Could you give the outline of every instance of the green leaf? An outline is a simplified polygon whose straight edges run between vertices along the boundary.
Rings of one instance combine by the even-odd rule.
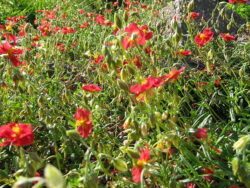
[[[46,183],[49,188],[65,188],[65,183],[62,173],[55,167],[49,164],[45,167],[45,179]]]

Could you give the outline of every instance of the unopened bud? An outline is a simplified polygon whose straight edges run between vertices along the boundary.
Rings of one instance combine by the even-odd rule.
[[[122,89],[126,91],[130,90],[129,89],[128,85],[123,81],[119,79],[117,81],[118,86]]]
[[[126,172],[128,170],[127,165],[124,159],[120,158],[116,158],[113,160],[113,164],[116,169],[122,172]]]

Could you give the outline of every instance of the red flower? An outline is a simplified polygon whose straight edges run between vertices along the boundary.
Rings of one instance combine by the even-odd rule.
[[[90,118],[91,117],[91,113],[87,110],[83,108],[77,108],[77,112],[75,113],[74,117],[76,121],[75,125],[77,126],[77,129],[80,135],[85,138],[89,136],[92,131],[92,122]]]
[[[130,87],[130,91],[131,93],[135,93],[136,95],[136,97],[140,97],[141,94],[151,89],[152,88],[158,87],[162,85],[164,82],[164,80],[160,78],[156,78],[152,76],[151,76],[146,79],[145,83],[136,85]]]
[[[114,7],[118,5],[119,4],[118,0],[117,2],[114,2],[112,6]]]
[[[150,159],[150,151],[148,147],[145,149],[141,149],[140,157],[141,158],[137,159],[136,165],[132,168],[132,172],[133,180],[134,182],[139,183],[140,181],[141,173],[144,167]]]
[[[183,67],[182,68],[178,70],[174,69],[170,71],[170,73],[165,76],[161,77],[162,79],[166,79],[166,82],[172,82],[177,79],[182,72],[187,68],[185,66]]]
[[[152,38],[153,34],[152,32],[148,32],[148,27],[145,25],[140,28],[138,28],[137,24],[133,23],[132,23],[128,26],[130,27],[125,28],[125,32],[127,32],[128,33],[126,37],[123,39],[122,44],[122,45],[125,50],[129,47],[132,47],[136,45],[142,45],[142,46],[146,45],[146,40],[148,40]]]
[[[48,36],[51,31],[51,25],[47,23],[44,23],[44,24],[38,27],[38,28],[43,36]]]
[[[225,41],[229,42],[233,40],[235,40],[235,36],[233,36],[227,33],[228,34],[221,33],[220,35]]]
[[[14,66],[19,66],[23,64],[23,63],[19,61],[19,57],[14,55],[19,54],[23,54],[24,52],[25,51],[21,49],[17,49],[13,48],[13,46],[7,42],[6,42],[2,44],[0,44],[0,54],[7,54],[8,56],[7,58],[11,61]]]
[[[202,47],[206,44],[212,40],[214,34],[211,30],[210,28],[206,28],[206,30],[205,28],[201,34],[200,32],[197,36],[196,34],[195,41],[197,45],[198,43],[199,47]]]
[[[177,50],[176,55],[180,55],[187,56],[192,54],[192,52],[188,50],[184,50],[182,49],[178,51]]]
[[[142,66],[142,63],[140,61],[140,57],[139,56],[135,56],[133,59],[133,63],[139,68],[143,67]]]
[[[114,24],[108,20],[105,20],[104,15],[99,14],[95,19],[98,23],[98,24],[105,25],[109,25],[110,26]]]
[[[91,85],[86,85],[81,88],[86,91],[91,91],[91,92],[95,91],[100,92],[98,91],[102,91],[102,88],[94,84],[89,84]]]
[[[78,27],[80,28],[87,28],[88,24],[88,22],[87,22],[83,23],[83,24]]]
[[[11,123],[4,125],[3,124],[0,128],[0,138],[6,139],[4,142],[0,143],[0,146],[6,146],[12,143],[13,145],[18,146],[24,146],[32,144],[32,143],[34,139],[33,128],[32,130],[31,125],[18,123],[11,122]]]
[[[228,0],[230,4],[231,2],[231,4],[238,3],[244,3],[245,4],[249,1],[247,0]]]
[[[83,14],[87,12],[85,10],[81,10],[80,9],[79,14]]]
[[[19,38],[14,35],[10,33],[4,33],[3,35],[8,42],[13,42],[14,44],[15,46],[16,44],[16,42],[18,39]]]
[[[195,133],[194,134],[195,137],[199,139],[203,140],[207,138],[207,135],[208,129],[202,128],[197,128],[197,132]]]
[[[76,30],[73,29],[73,28],[66,26],[62,28],[63,35],[64,34],[74,33]]]
[[[89,60],[95,63],[95,64],[99,64],[104,60],[104,56],[99,55],[95,55],[94,58],[95,59],[91,59]]]
[[[206,175],[207,176],[203,176],[205,180],[206,179],[207,181],[211,181],[213,177],[212,178],[213,173],[213,169],[211,168],[202,168],[200,169],[204,172],[202,173]]]
[[[201,14],[196,12],[191,12],[186,18],[188,19],[192,18],[193,19],[197,19],[200,15]]]
[[[193,183],[191,182],[186,184],[186,188],[195,188],[196,185]]]

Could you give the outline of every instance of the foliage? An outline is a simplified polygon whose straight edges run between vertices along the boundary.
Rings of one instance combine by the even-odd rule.
[[[167,22],[161,11],[166,2],[160,0],[140,2],[131,1],[131,5],[126,1],[119,7],[100,1],[63,0],[58,7],[56,1],[26,1],[18,0],[15,7],[10,8],[8,2],[4,2],[6,16],[34,15],[36,21],[30,25],[24,17],[13,17],[6,20],[0,30],[1,39],[0,50],[0,143],[7,138],[2,136],[4,131],[8,133],[9,145],[0,148],[0,182],[3,186],[26,187],[133,187],[190,187],[195,185],[199,187],[212,187],[249,186],[249,120],[250,106],[249,57],[250,46],[249,36],[243,35],[250,31],[249,24],[242,25],[237,34],[244,39],[237,40],[237,36],[216,33],[212,26],[208,33],[207,24],[199,17],[194,19],[191,14],[192,8],[181,18]],[[16,146],[13,138],[20,139],[20,123],[32,125],[35,138],[31,145]],[[15,121],[15,129],[2,131],[1,127]],[[185,22],[187,31],[182,31],[180,21]],[[171,30],[166,34],[166,28]],[[10,44],[4,46],[7,40]],[[88,135],[85,129],[88,125]],[[14,35],[18,37],[16,42]]]

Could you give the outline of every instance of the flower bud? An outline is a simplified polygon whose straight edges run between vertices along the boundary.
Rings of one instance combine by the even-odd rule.
[[[123,159],[119,157],[117,159],[116,157],[113,161],[113,164],[116,169],[122,172],[126,172],[128,170],[127,165],[124,159]]]
[[[117,81],[118,86],[122,89],[126,91],[129,91],[129,88],[127,84],[123,81],[119,79]]]
[[[126,152],[129,156],[130,157],[134,159],[138,159],[140,156],[138,152],[133,149],[129,148],[127,148]]]
[[[189,12],[191,12],[194,8],[194,0],[191,0],[187,6],[188,13]]]
[[[241,152],[241,151],[245,149],[246,145],[250,142],[250,135],[246,135],[242,137],[238,140],[238,141],[234,143],[233,148],[235,150],[237,150]]]
[[[123,18],[123,19],[127,24],[129,17],[128,12],[126,11],[124,11]]]
[[[114,22],[115,20],[114,24],[120,29],[122,28],[122,22],[120,18],[117,14],[116,12],[114,16]]]

